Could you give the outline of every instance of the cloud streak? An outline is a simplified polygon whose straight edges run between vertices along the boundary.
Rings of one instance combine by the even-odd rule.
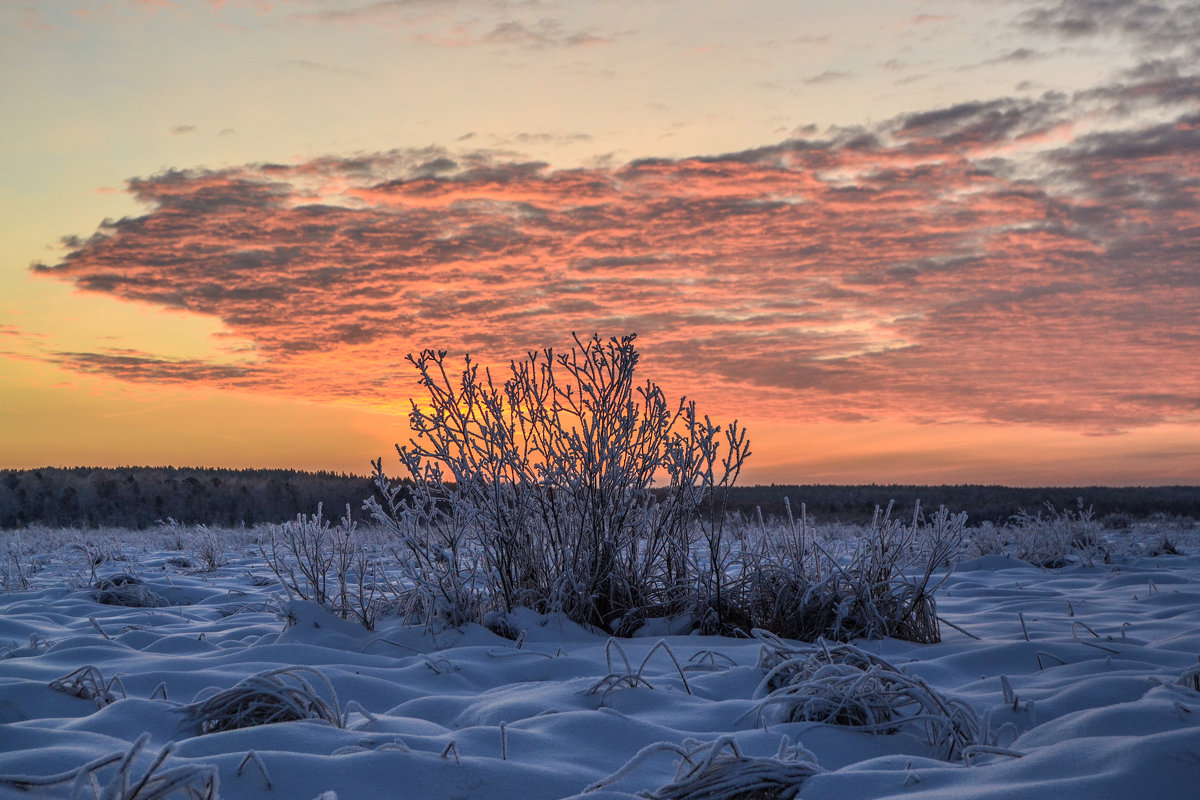
[[[403,354],[427,346],[471,352],[494,364],[542,345],[564,345],[570,331],[642,334],[647,370],[673,390],[704,397],[743,414],[809,421],[888,419],[1048,424],[1093,433],[1200,417],[1195,309],[1200,306],[1200,81],[1162,70],[1101,91],[969,103],[722,155],[633,161],[615,169],[555,169],[482,151],[408,150],[213,170],[168,171],[127,183],[149,213],[106,223],[90,238],[68,240],[66,258],[34,270],[91,292],[218,317],[230,338],[254,343],[252,362],[180,361],[121,351],[50,353],[46,359],[71,369],[129,380],[199,384],[377,405],[401,402],[416,389]],[[1129,111],[1156,108],[1153,120]]]

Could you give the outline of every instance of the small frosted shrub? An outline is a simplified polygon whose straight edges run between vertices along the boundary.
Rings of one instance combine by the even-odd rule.
[[[343,618],[354,620],[371,630],[383,604],[383,594],[377,581],[378,573],[357,533],[357,523],[351,519],[349,507],[337,526],[324,519],[321,504],[314,515],[298,515],[295,520],[270,528],[266,543],[259,546],[260,554],[279,583],[290,596],[319,603]]]

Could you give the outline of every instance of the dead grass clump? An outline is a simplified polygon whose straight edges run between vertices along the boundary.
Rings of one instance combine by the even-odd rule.
[[[97,579],[92,586],[91,598],[100,604],[138,608],[159,608],[169,605],[168,601],[151,590],[137,576],[127,573],[120,573]]]
[[[674,781],[660,788],[650,795],[658,800],[777,800],[790,800],[798,796],[805,780],[821,770],[812,754],[802,748],[790,748],[785,738],[776,757],[750,757],[742,753],[733,738],[718,740],[700,751],[694,759],[681,761],[680,770]]]
[[[931,748],[933,757],[950,761],[961,758],[966,747],[984,742],[986,732],[974,710],[963,701],[942,695],[918,677],[906,674],[886,660],[848,644],[832,645],[820,642],[797,657],[781,661],[766,674],[756,694],[762,697],[757,710],[760,723],[769,713],[786,722],[803,721],[854,727],[873,733],[892,734],[904,730],[915,733]]]
[[[712,742],[686,741],[681,745],[665,742],[646,747],[614,774],[588,787],[584,792],[592,792],[609,786],[625,777],[650,757],[660,752],[672,752],[680,757],[679,766],[674,780],[655,791],[639,795],[656,800],[790,800],[797,797],[806,779],[822,771],[811,753],[799,745],[791,746],[787,737],[783,737],[778,753],[772,757],[754,757],[744,754],[733,737],[723,736]]]
[[[886,511],[877,509],[868,533],[857,542],[849,558],[839,558],[805,535],[783,536],[781,543],[760,553],[743,585],[753,626],[787,637],[810,642],[823,637],[844,642],[856,638],[892,637],[922,643],[940,642],[940,629],[934,596],[963,547],[966,514],[953,514],[943,507],[930,517],[924,517],[918,504],[909,525],[892,518],[890,503]],[[936,570],[946,570],[935,578]]]
[[[183,713],[199,723],[201,733],[213,733],[281,722],[311,720],[322,721],[339,728],[344,726],[337,697],[332,685],[322,673],[309,667],[287,667],[259,673],[244,679],[229,689],[218,691],[202,699],[208,690],[201,692],[193,703],[182,708]],[[314,675],[326,691],[328,701],[319,694],[303,673]]]
[[[1152,546],[1147,549],[1148,556],[1156,557],[1166,555],[1183,555],[1183,553],[1171,539],[1168,534],[1163,533]]]

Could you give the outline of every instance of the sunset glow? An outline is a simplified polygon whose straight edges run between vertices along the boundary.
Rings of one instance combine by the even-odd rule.
[[[730,4],[419,3],[217,2],[60,4],[31,0],[0,9],[0,103],[6,110],[0,201],[0,467],[148,463],[364,470],[406,433],[406,400],[420,390],[405,354],[430,346],[499,366],[531,349],[569,347],[572,335],[638,333],[642,374],[719,419],[740,418],[754,443],[748,482],[1103,484],[1197,483],[1200,475],[1200,13],[1195,5],[1084,1],[865,4],[841,15],[789,3]]]

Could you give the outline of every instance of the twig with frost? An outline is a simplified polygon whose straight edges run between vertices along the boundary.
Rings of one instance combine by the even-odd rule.
[[[271,790],[273,786],[264,762],[257,752],[251,749],[247,753],[239,765],[235,773],[236,776],[240,777],[243,769],[248,763],[254,763],[258,768],[265,782],[266,790]]]

